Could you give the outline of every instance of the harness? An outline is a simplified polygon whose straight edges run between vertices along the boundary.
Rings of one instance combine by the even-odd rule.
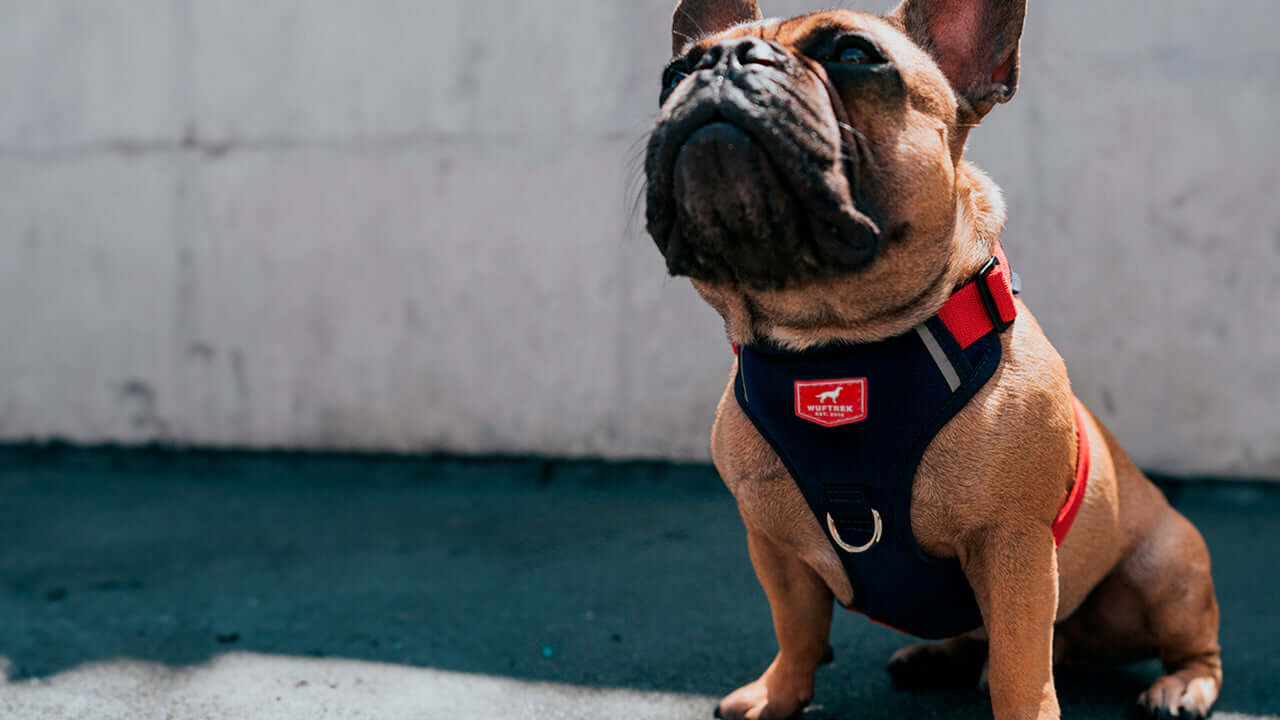
[[[1011,326],[1018,314],[1014,300],[1016,282],[999,243],[977,278],[954,293],[939,313],[905,335],[869,344],[838,344],[797,352],[760,344],[740,346],[733,392],[741,408],[782,460],[841,560],[854,591],[852,609],[886,626],[924,638],[953,637],[983,626],[978,603],[957,559],[931,558],[919,548],[910,525],[911,493],[918,466],[929,443],[990,379],[1003,359],[1000,334]],[[1053,527],[1056,543],[1062,543],[1082,503],[1088,473],[1089,449],[1080,403],[1073,398],[1079,449],[1075,483]]]

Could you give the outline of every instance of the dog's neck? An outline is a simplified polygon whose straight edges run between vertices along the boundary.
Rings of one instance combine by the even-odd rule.
[[[759,297],[747,290],[718,288],[695,282],[695,289],[725,319],[726,331],[731,343],[745,345],[764,341],[783,348],[799,350],[840,342],[853,343],[874,342],[904,334],[937,313],[956,289],[971,281],[990,258],[1005,221],[1005,204],[999,188],[981,170],[962,160],[957,167],[956,220],[953,227],[949,253],[939,279],[929,292],[914,299],[906,306],[890,314],[877,314],[866,317],[845,317],[828,309],[817,310],[803,325],[779,322],[771,318]],[[827,281],[834,284],[859,281],[853,277]]]

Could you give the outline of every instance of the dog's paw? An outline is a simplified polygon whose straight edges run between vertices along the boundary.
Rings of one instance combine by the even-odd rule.
[[[789,691],[780,689],[770,694],[765,675],[758,680],[735,691],[723,699],[715,709],[714,717],[724,720],[788,720],[799,718],[811,699],[812,688],[799,688]]]
[[[1138,710],[1141,717],[1159,720],[1203,720],[1208,717],[1218,696],[1219,683],[1214,677],[1202,675],[1188,677],[1183,673],[1176,673],[1159,678],[1138,700]]]
[[[784,720],[799,718],[813,697],[814,681],[814,667],[798,668],[782,661],[780,654],[761,677],[754,682],[742,687],[725,697],[714,710],[714,717],[726,720]],[[825,665],[834,662],[834,650],[828,644],[817,665]]]
[[[940,690],[963,691],[978,688],[986,662],[987,651],[985,642],[969,638],[954,638],[942,642],[917,644],[902,648],[891,656],[887,669],[896,687],[905,690]]]

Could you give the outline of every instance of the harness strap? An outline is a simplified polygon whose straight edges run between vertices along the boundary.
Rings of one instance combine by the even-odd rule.
[[[834,477],[823,481],[823,492],[827,499],[830,522],[835,529],[835,535],[844,541],[861,543],[875,538],[874,511],[870,488],[864,484],[847,482],[845,477]]]
[[[956,291],[937,314],[962,348],[966,349],[992,331],[1002,331],[1010,325],[1017,316],[1012,278],[1007,259],[998,239],[993,247],[993,256],[976,279]]]
[[[954,337],[962,349],[967,349],[980,339],[993,331],[1002,331],[1011,325],[1017,315],[1014,297],[1017,291],[1014,278],[1001,244],[998,239],[994,244],[992,258],[980,272],[976,279],[957,290],[940,310],[937,315]],[[734,354],[738,354],[737,344],[731,344]]]
[[[1066,537],[1084,500],[1090,468],[1090,445],[1085,420],[1085,412],[1082,403],[1073,395],[1072,399],[1074,416],[1078,437],[1078,451],[1075,481],[1064,505],[1060,510],[1052,528],[1056,544],[1060,546]]]

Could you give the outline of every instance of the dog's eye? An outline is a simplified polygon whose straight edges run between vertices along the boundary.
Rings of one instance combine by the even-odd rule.
[[[662,87],[660,95],[660,105],[665,104],[668,97],[675,89],[688,75],[678,64],[665,69],[662,79]]]
[[[861,48],[851,47],[841,51],[838,61],[842,63],[857,64],[866,64],[872,61],[871,56]]]
[[[675,68],[671,68],[664,73],[663,84],[663,90],[669,92],[675,88],[688,74]]]
[[[866,65],[877,64],[885,62],[884,58],[874,46],[864,38],[857,36],[846,36],[837,43],[833,55],[833,59],[841,64],[858,65]]]

